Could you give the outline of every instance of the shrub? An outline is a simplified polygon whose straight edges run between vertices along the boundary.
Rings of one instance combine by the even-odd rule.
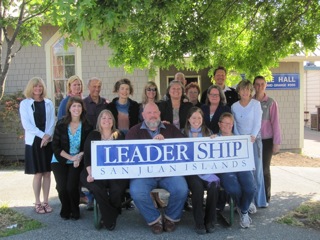
[[[4,133],[15,133],[18,139],[20,139],[24,137],[24,130],[22,127],[19,111],[20,102],[24,99],[24,97],[22,93],[22,91],[18,91],[18,92],[11,94],[4,95],[0,102],[0,119],[3,124],[2,131]]]

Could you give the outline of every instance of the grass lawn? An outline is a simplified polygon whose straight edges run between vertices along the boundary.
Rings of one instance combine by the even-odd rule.
[[[0,207],[0,237],[4,237],[22,233],[28,231],[40,228],[44,225],[41,222],[28,218],[22,214],[17,212],[7,206],[3,205],[1,206]]]

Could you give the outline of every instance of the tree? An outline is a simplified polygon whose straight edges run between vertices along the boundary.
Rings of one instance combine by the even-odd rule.
[[[152,74],[155,67],[166,68],[173,65],[179,69],[186,68],[195,70],[207,67],[226,66],[229,70],[233,70],[251,77],[257,74],[266,74],[270,67],[276,66],[279,60],[291,54],[296,54],[302,51],[312,51],[317,45],[318,36],[320,32],[320,10],[319,1],[309,0],[202,0],[195,1],[189,0],[180,1],[176,0],[85,0],[81,1],[67,0],[57,0],[56,4],[60,11],[59,22],[62,31],[69,34],[68,40],[80,44],[85,40],[93,40],[102,45],[107,45],[114,51],[110,60],[111,65],[119,66],[123,65],[127,71],[131,71],[135,68],[149,68]]]
[[[39,29],[46,21],[45,13],[48,13],[54,1],[44,0],[0,0],[0,82],[1,86],[0,95],[0,100],[2,99],[4,94],[6,81],[12,60],[17,54],[23,46],[32,45],[38,45],[39,47],[42,37]]]

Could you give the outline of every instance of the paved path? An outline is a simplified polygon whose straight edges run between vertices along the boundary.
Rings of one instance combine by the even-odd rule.
[[[235,222],[233,226],[229,228],[218,225],[215,233],[202,236],[197,235],[193,230],[193,218],[191,212],[184,212],[182,219],[176,231],[172,233],[164,233],[158,236],[152,234],[137,210],[130,211],[124,210],[122,215],[119,217],[116,229],[112,232],[105,230],[97,231],[93,225],[93,212],[86,211],[84,206],[81,207],[81,219],[78,221],[64,221],[58,216],[60,206],[56,191],[54,188],[55,183],[53,178],[50,196],[50,203],[54,209],[54,213],[42,215],[35,213],[32,205],[34,200],[32,190],[32,176],[26,175],[21,171],[0,171],[0,191],[1,195],[0,200],[0,204],[5,203],[28,216],[44,223],[45,227],[22,234],[9,237],[3,239],[69,239],[73,240],[84,239],[132,239],[136,240],[144,239],[148,240],[153,239],[181,239],[185,240],[192,239],[257,239],[261,240],[278,239],[284,240],[301,239],[306,240],[320,239],[320,231],[313,230],[279,224],[275,220],[290,210],[295,208],[303,202],[313,198],[319,200],[320,192],[320,168],[308,168],[272,166],[272,198],[270,206],[265,209],[258,209],[258,213],[252,216],[253,224],[249,229],[241,229],[239,226],[238,215],[235,213]],[[320,156],[320,132],[315,132],[311,131],[306,133],[306,141],[311,141],[307,144],[306,152]]]

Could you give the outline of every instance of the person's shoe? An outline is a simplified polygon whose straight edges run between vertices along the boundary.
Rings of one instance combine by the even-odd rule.
[[[195,228],[195,232],[200,235],[206,234],[206,229],[204,225],[199,225],[197,224]]]
[[[88,201],[88,197],[86,196],[81,196],[80,199],[79,204],[86,204],[90,201]]]
[[[93,200],[91,201],[89,201],[86,206],[86,210],[89,211],[93,211],[94,207],[94,203]]]
[[[107,230],[112,231],[114,230],[116,226],[116,222],[112,223],[109,227],[106,227]]]
[[[163,232],[163,228],[162,221],[160,220],[154,224],[149,227],[151,227],[151,231],[155,234],[161,234]]]
[[[210,223],[208,224],[206,224],[205,227],[207,233],[213,233],[215,230],[214,224]]]
[[[131,202],[128,203],[124,205],[126,206],[124,206],[126,210],[134,210],[135,209],[135,205]]]
[[[191,202],[190,204],[189,199],[187,199],[184,204],[184,210],[187,211],[192,211],[192,207],[193,209]]]
[[[255,214],[257,211],[257,209],[254,203],[250,203],[250,205],[248,211],[249,214]]]
[[[164,221],[164,231],[169,232],[173,232],[175,230],[176,226],[174,222],[170,221],[170,220],[165,218]]]
[[[237,210],[240,217],[240,226],[243,228],[248,228],[252,222],[251,218],[250,218],[248,213],[242,213],[240,209],[238,208]]]

